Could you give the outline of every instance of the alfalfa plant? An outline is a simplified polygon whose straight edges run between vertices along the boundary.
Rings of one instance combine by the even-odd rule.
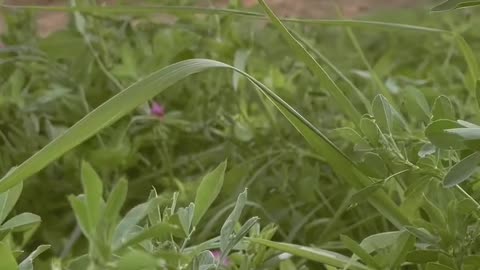
[[[69,199],[79,225],[83,234],[87,239],[89,244],[88,253],[72,259],[65,265],[69,269],[215,269],[223,268],[227,263],[227,257],[232,251],[236,252],[247,249],[244,238],[257,223],[258,217],[252,217],[241,226],[238,224],[247,199],[247,191],[241,193],[232,212],[225,222],[219,235],[203,243],[192,243],[197,228],[203,216],[215,200],[222,188],[226,166],[226,162],[221,164],[203,178],[197,190],[195,201],[181,208],[177,203],[178,193],[169,198],[157,194],[156,190],[152,190],[147,201],[132,208],[123,217],[119,214],[126,199],[128,181],[120,178],[104,201],[102,181],[91,166],[85,161],[82,165],[82,183],[85,193],[77,196],[70,195]]]

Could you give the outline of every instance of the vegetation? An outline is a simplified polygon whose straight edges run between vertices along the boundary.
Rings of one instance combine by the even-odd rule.
[[[364,20],[318,20],[278,18],[264,1],[260,0],[256,11],[246,10],[234,0],[228,9],[200,8],[187,1],[147,6],[97,6],[91,1],[71,1],[71,7],[2,7],[9,31],[1,37],[4,47],[0,49],[0,169],[3,176],[0,181],[0,269],[204,269],[427,269],[480,269],[480,187],[476,170],[480,162],[479,70],[476,59],[480,46],[475,8],[428,14],[425,10],[379,14]],[[69,12],[73,19],[68,28],[44,38],[36,37],[33,15],[40,10],[60,10]],[[473,6],[479,1],[448,1],[434,8],[434,12]]]

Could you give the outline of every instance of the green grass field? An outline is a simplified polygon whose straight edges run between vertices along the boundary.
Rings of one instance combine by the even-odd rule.
[[[479,13],[477,8],[455,9],[473,6],[479,1],[447,1],[432,11],[425,9],[384,12],[357,19],[318,20],[278,18],[264,2],[249,11],[233,1],[227,9],[199,8],[190,1],[168,5],[136,6],[96,6],[92,1],[71,1],[70,7],[1,7],[9,31],[1,36],[0,66],[0,270],[190,269],[195,270],[232,269],[245,270],[256,269],[305,270],[362,269],[480,270],[480,183],[476,171],[480,161],[480,103],[478,58],[480,54]],[[68,28],[41,39],[35,34],[34,13],[47,9],[66,11],[72,18]]]

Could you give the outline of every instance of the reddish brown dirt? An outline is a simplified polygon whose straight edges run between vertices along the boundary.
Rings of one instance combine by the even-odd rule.
[[[283,16],[295,16],[313,18],[318,18],[327,17],[332,14],[336,14],[336,6],[338,6],[346,17],[354,17],[375,10],[387,8],[404,8],[414,6],[423,1],[415,0],[324,0],[267,0],[268,4],[279,14]],[[46,36],[55,31],[65,28],[70,17],[65,13],[51,12],[43,12],[38,14],[37,25],[37,33],[41,36]],[[5,3],[13,5],[61,5],[67,1],[51,0],[6,0]],[[243,0],[246,6],[256,6],[257,0]],[[0,16],[0,33],[6,31],[4,24]],[[229,0],[217,0],[213,2],[221,5]],[[100,0],[99,3],[108,3],[115,2],[115,0]],[[208,0],[199,0],[200,3],[208,3]]]

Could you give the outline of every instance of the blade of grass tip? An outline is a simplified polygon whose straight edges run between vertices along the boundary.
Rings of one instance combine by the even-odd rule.
[[[208,69],[219,68],[231,69],[242,74],[260,90],[304,137],[316,151],[325,156],[326,160],[338,175],[348,181],[354,187],[361,188],[372,183],[371,179],[362,174],[352,161],[341,151],[322,133],[288,104],[271,90],[248,74],[229,65],[217,61],[205,59],[190,59],[173,64],[153,73],[117,94],[88,114],[70,128],[17,167],[13,169],[0,180],[0,193],[17,184],[39,171],[71,149],[94,135],[104,128],[110,125],[137,107],[180,80],[191,75]],[[378,190],[369,198],[369,202],[383,215],[395,225],[400,228],[404,225],[409,223],[407,218],[401,213],[398,207],[383,190]]]
[[[298,40],[310,51],[318,58],[326,64],[343,80],[349,85],[353,92],[360,100],[364,106],[367,111],[371,111],[371,105],[369,101],[366,97],[358,87],[356,87],[354,83],[342,72],[324,55],[318,50],[313,47],[313,45],[308,42],[295,31],[291,30],[292,35]]]
[[[337,103],[341,110],[357,125],[360,123],[361,115],[356,109],[350,101],[320,65],[305,49],[293,36],[289,31],[277,17],[263,0],[259,0],[259,2],[275,27],[277,28],[280,33],[300,60],[302,60],[313,73],[321,81]]]

